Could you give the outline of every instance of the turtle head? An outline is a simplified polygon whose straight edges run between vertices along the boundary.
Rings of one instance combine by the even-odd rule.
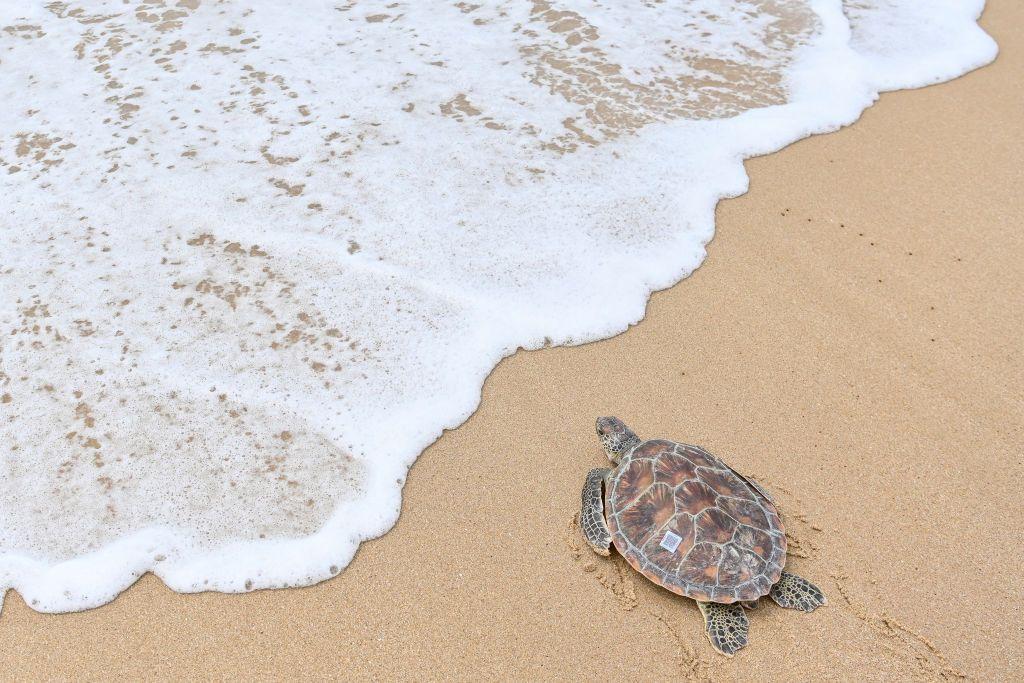
[[[602,445],[611,461],[616,463],[624,455],[641,442],[640,438],[617,417],[600,417],[596,423],[596,430]]]

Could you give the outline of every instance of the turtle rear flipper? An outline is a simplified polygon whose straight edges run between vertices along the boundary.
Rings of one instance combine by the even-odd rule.
[[[584,537],[593,550],[603,556],[610,555],[611,536],[605,520],[602,493],[603,482],[610,470],[606,468],[595,468],[588,473],[582,493],[582,504],[580,518],[580,524]]]
[[[730,657],[736,652],[746,646],[748,642],[749,623],[743,607],[740,603],[727,604],[698,601],[698,605],[705,619],[705,630],[708,638],[715,649],[721,653]]]
[[[781,607],[809,612],[826,603],[826,599],[822,591],[812,583],[794,574],[784,571],[779,581],[770,589],[769,596]]]

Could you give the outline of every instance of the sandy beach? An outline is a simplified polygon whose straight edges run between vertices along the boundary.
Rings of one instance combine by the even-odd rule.
[[[991,0],[980,24],[1001,46],[997,62],[951,82],[919,90],[885,94],[857,123],[836,133],[805,139],[776,154],[749,160],[750,193],[718,205],[716,234],[703,267],[685,281],[652,297],[645,320],[617,338],[583,346],[519,353],[503,361],[486,382],[479,411],[424,453],[407,476],[401,520],[390,533],[361,547],[354,562],[337,578],[312,587],[238,594],[176,594],[148,575],[112,603],[88,612],[58,615],[37,614],[12,590],[0,616],[0,670],[4,679],[328,678],[618,680],[1020,680],[1024,675],[1022,454],[1024,450],[1024,249],[1022,183],[1024,87],[1024,6],[1009,0]],[[788,528],[791,568],[822,586],[830,603],[809,616],[765,604],[751,615],[751,645],[730,660],[715,653],[706,642],[697,605],[648,583],[618,557],[598,558],[583,542],[574,522],[584,475],[607,462],[594,434],[594,417],[618,414],[644,437],[662,437],[703,445],[774,491]]]

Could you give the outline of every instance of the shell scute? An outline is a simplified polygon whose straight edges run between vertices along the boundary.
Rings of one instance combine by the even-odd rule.
[[[634,459],[653,458],[657,458],[667,451],[673,451],[675,444],[669,441],[656,439],[644,442],[633,451],[630,457]]]
[[[755,578],[753,583],[756,585],[756,589],[762,596],[768,593],[772,585],[774,585],[774,581],[771,581],[763,574]]]
[[[682,456],[670,451],[656,461],[655,466],[655,479],[666,483],[674,488],[687,480],[696,478],[697,468],[691,461]]]
[[[721,544],[729,542],[733,537],[738,525],[736,521],[716,507],[709,507],[701,512],[695,519],[697,542],[707,542]]]
[[[765,512],[769,528],[776,531],[782,531],[783,527],[782,522],[776,511],[769,507]]]
[[[694,545],[685,558],[679,569],[679,574],[681,578],[690,583],[714,586],[717,582],[718,574],[718,567],[722,554],[721,546],[709,543],[700,543]]]
[[[674,492],[678,510],[689,512],[695,516],[705,509],[714,506],[718,497],[715,491],[702,482],[694,479],[683,482]]]
[[[730,471],[703,467],[696,468],[696,473],[700,480],[721,495],[750,500],[755,500],[755,494],[747,484]]]
[[[742,549],[731,544],[725,546],[719,566],[719,582],[723,584],[734,585],[746,583],[764,571],[766,563],[751,551],[746,549]]]
[[[614,487],[612,503],[617,509],[623,509],[631,505],[641,494],[647,490],[654,481],[654,464],[648,460],[631,460],[618,478]]]
[[[737,598],[737,589],[730,587],[716,586],[711,591],[710,596],[710,600],[716,602],[734,602]]]
[[[773,545],[771,536],[765,532],[746,525],[739,525],[736,530],[733,541],[738,547],[749,550],[764,559],[769,557],[771,549]]]
[[[721,466],[719,459],[709,453],[700,447],[683,444],[675,444],[675,451],[689,460],[696,466],[700,466],[712,468]]]
[[[768,519],[762,506],[753,501],[747,501],[729,497],[721,497],[717,502],[722,511],[741,524],[757,528],[770,529]]]

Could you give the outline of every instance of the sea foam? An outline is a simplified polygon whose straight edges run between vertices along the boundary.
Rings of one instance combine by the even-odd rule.
[[[995,58],[996,45],[975,23],[984,3],[970,0],[530,1],[485,3],[376,0],[229,3],[200,0],[4,3],[0,8],[0,512],[0,594],[13,587],[38,611],[78,610],[102,604],[150,570],[177,591],[238,591],[314,583],[340,572],[362,541],[386,532],[396,521],[405,473],[421,450],[476,409],[483,379],[499,360],[517,349],[586,342],[616,334],[642,318],[649,293],[688,276],[703,260],[717,200],[746,191],[743,159],[852,122],[885,89],[915,87],[958,76]]]

